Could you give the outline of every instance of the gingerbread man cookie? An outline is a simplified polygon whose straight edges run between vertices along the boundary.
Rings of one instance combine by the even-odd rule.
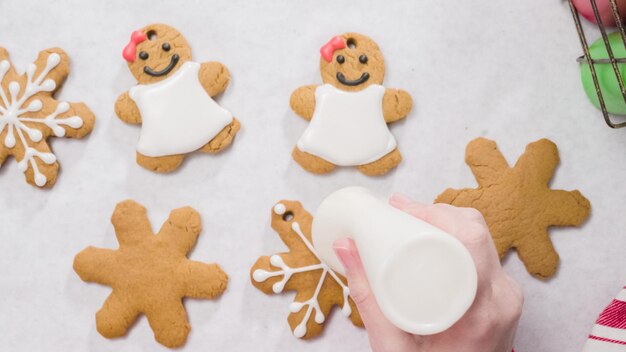
[[[344,316],[348,317],[355,326],[363,327],[363,323],[354,303],[349,295],[349,290],[345,278],[335,272],[325,263],[321,261],[312,244],[311,237],[311,229],[313,218],[297,201],[281,201],[272,208],[272,226],[290,250],[289,252],[260,257],[252,267],[250,273],[252,285],[267,294],[280,293],[286,290],[295,290],[296,294],[294,301],[289,307],[290,313],[288,321],[294,336],[305,339],[317,336],[322,332],[324,321],[334,306],[340,306]]]
[[[11,154],[18,162],[18,167],[25,175],[28,183],[40,187],[51,187],[55,183],[59,168],[56,155],[51,151],[46,138],[53,136],[58,137],[81,138],[88,134],[93,128],[95,117],[89,108],[84,103],[70,103],[56,100],[53,96],[59,90],[69,73],[69,58],[61,48],[52,48],[40,52],[37,59],[27,67],[25,74],[19,75],[9,61],[8,51],[0,47],[0,167]]]
[[[301,87],[292,93],[290,103],[292,111],[311,122],[294,149],[292,155],[296,162],[308,171],[319,174],[331,172],[337,166],[356,166],[358,170],[367,175],[382,175],[398,165],[402,158],[395,139],[386,124],[405,118],[412,108],[412,97],[403,90],[386,88],[382,86],[385,71],[383,55],[375,42],[363,35],[356,33],[346,33],[340,36],[336,36],[321,48],[320,69],[324,84],[319,86],[311,85]]]
[[[548,226],[579,226],[590,214],[590,202],[578,191],[551,190],[549,184],[559,160],[557,146],[545,138],[528,145],[525,152],[511,169],[493,141],[478,137],[467,145],[466,160],[478,182],[478,189],[446,189],[434,202],[451,204],[455,206],[476,208],[482,213],[488,226],[501,259],[509,249],[515,248],[529,273],[540,278],[549,278],[556,272],[559,258],[548,235]]]
[[[137,163],[145,168],[155,172],[170,172],[177,168],[182,162],[186,154],[198,150],[209,153],[219,152],[231,144],[240,127],[238,120],[228,111],[217,104],[212,98],[225,90],[230,80],[230,75],[227,68],[219,62],[197,63],[191,60],[191,49],[184,37],[175,29],[163,24],[152,24],[132,33],[130,42],[122,52],[131,72],[137,80],[139,84],[120,96],[115,104],[115,111],[120,119],[130,124],[143,124],[137,147]]]
[[[112,338],[124,336],[140,314],[145,314],[158,342],[173,349],[184,344],[190,331],[190,327],[182,298],[187,297],[211,299],[218,296],[226,289],[228,278],[218,264],[207,264],[187,259],[187,255],[194,245],[201,230],[200,216],[194,209],[187,207],[173,210],[155,237],[153,233],[144,207],[130,199],[118,204],[111,219],[120,245],[117,250],[88,247],[75,256],[73,268],[83,281],[98,283],[112,287],[112,292],[96,315],[96,326],[99,333],[106,338]]]

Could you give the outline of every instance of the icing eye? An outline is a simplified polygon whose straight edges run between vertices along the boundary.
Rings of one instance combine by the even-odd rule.
[[[170,44],[166,42],[167,43],[163,43],[162,45],[162,49],[167,52],[167,50],[168,52],[171,48]]]
[[[293,220],[294,216],[294,213],[290,211],[288,211],[284,213],[282,217],[284,221],[288,222]]]
[[[149,56],[149,54],[147,52],[143,51],[142,50],[139,54],[139,58],[143,60],[147,60]]]
[[[338,55],[336,59],[339,64],[343,64],[345,61],[345,57],[342,55]]]
[[[368,57],[364,54],[363,54],[359,56],[359,60],[362,64],[366,64],[368,61]]]

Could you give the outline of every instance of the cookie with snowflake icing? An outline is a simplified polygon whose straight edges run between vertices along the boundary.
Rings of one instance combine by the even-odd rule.
[[[4,48],[0,48],[0,167],[10,155],[18,161],[18,169],[25,173],[27,183],[41,187],[51,187],[55,183],[59,168],[59,164],[47,141],[48,137],[82,138],[92,130],[96,118],[84,103],[71,103],[55,100],[54,95],[60,88],[69,73],[69,65],[68,56],[59,48],[53,48],[41,51],[34,63],[29,65],[24,74],[19,74],[10,62],[8,53]]]
[[[218,264],[207,264],[187,259],[187,255],[194,246],[201,231],[201,220],[199,214],[192,208],[186,207],[173,210],[157,235],[154,235],[144,207],[132,200],[128,200],[118,203],[111,218],[119,244],[118,250],[88,247],[75,256],[73,268],[83,281],[98,283],[112,287],[112,291],[96,315],[96,328],[101,335],[107,338],[123,337],[141,313],[146,315],[156,340],[165,346],[172,348],[182,346],[186,341],[190,328],[185,308],[182,301],[183,297],[210,299],[220,295],[227,287],[228,278]]]
[[[323,330],[323,325],[334,306],[340,307],[343,315],[349,318],[353,324],[359,327],[363,327],[363,323],[354,303],[349,295],[349,289],[345,278],[335,272],[325,263],[321,261],[312,244],[311,237],[311,227],[313,218],[302,206],[299,202],[284,200],[275,205],[272,210],[272,226],[289,249],[289,252],[260,257],[252,267],[250,273],[252,285],[267,294],[276,294],[286,291],[296,291],[296,297],[289,307],[290,312],[288,322],[294,335],[299,338],[311,338],[319,335]]]
[[[136,150],[136,160],[139,165],[154,172],[170,172],[178,168],[187,154],[197,151],[208,153],[216,153],[223,150],[231,144],[240,127],[240,123],[230,112],[219,105],[213,98],[225,91],[231,77],[225,65],[216,61],[200,63],[192,61],[191,48],[182,34],[172,27],[162,24],[152,24],[132,33],[130,41],[123,50],[123,56],[127,63],[129,69],[139,84],[119,96],[114,108],[121,121],[142,126]]]
[[[525,152],[518,160],[514,166],[510,167],[494,141],[478,137],[467,145],[466,161],[478,182],[478,187],[474,189],[447,189],[435,199],[435,203],[445,203],[461,207],[473,207],[480,211],[484,217],[492,235],[494,243],[501,259],[511,249],[516,249],[528,272],[539,278],[549,278],[556,272],[559,261],[559,257],[548,235],[548,228],[552,226],[579,226],[590,214],[590,203],[578,190],[570,191],[550,189],[549,183],[559,162],[558,150],[554,143],[546,139],[541,139],[528,145]]]

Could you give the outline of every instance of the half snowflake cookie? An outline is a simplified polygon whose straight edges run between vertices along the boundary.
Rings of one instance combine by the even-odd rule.
[[[294,301],[289,308],[290,312],[288,321],[294,335],[299,338],[311,338],[320,334],[323,329],[323,324],[334,306],[339,306],[344,316],[348,317],[355,326],[363,327],[363,323],[354,303],[349,295],[349,290],[345,278],[331,270],[327,264],[321,261],[312,244],[311,237],[311,226],[313,218],[302,206],[299,202],[291,201],[281,201],[272,208],[272,226],[290,250],[289,252],[260,257],[253,266],[250,273],[252,284],[257,288],[267,294],[275,294],[290,290],[297,291]]]
[[[40,52],[36,61],[28,66],[24,74],[19,75],[9,61],[8,51],[0,47],[0,167],[11,154],[18,162],[18,168],[25,173],[27,182],[38,187],[50,187],[55,183],[59,167],[56,156],[52,152],[47,140],[49,136],[76,138],[82,138],[93,129],[95,118],[90,109],[83,103],[69,103],[56,100],[53,96],[61,86],[69,73],[69,61],[64,51],[58,48],[52,48]]]

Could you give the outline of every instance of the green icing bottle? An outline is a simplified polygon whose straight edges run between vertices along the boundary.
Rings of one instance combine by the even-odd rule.
[[[622,95],[616,76],[610,63],[596,63],[594,66],[597,74],[599,83],[605,103],[607,109],[609,113],[617,115],[626,115],[626,103]],[[595,106],[600,108],[599,100],[595,88],[590,68],[586,61],[581,64],[581,77],[584,89],[588,97]],[[626,58],[626,50],[619,32],[615,32],[608,35],[610,45],[615,58]],[[589,47],[591,59],[608,59],[609,57],[602,38],[599,38]],[[619,70],[625,85],[626,85],[626,63],[617,63]]]

